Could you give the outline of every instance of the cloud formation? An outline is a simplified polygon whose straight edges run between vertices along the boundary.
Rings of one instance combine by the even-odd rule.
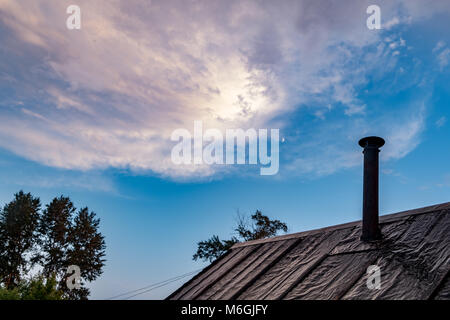
[[[396,152],[390,151],[389,158],[399,158],[411,151],[424,125],[424,110],[421,106],[416,117],[405,117],[405,122],[393,132],[385,125],[379,126],[381,116],[375,113],[377,120],[367,120],[368,113],[374,114],[374,109],[363,100],[358,90],[367,83],[369,77],[382,77],[385,72],[397,72],[399,56],[408,49],[404,39],[392,33],[388,39],[383,38],[384,32],[372,32],[365,27],[367,1],[344,2],[338,1],[284,1],[278,4],[271,1],[143,1],[133,0],[77,1],[82,10],[82,30],[68,30],[65,25],[66,9],[71,2],[38,0],[28,1],[0,0],[0,32],[6,37],[2,42],[0,83],[4,98],[0,103],[0,146],[24,157],[50,166],[82,170],[111,167],[124,168],[173,177],[212,176],[225,168],[206,166],[177,166],[170,160],[170,133],[177,128],[192,128],[194,120],[202,120],[205,126],[217,128],[285,128],[286,136],[295,135],[287,129],[291,127],[290,115],[305,107],[324,122],[290,140],[297,142],[285,149],[287,166],[298,172],[330,173],[344,166],[353,166],[358,159],[333,140],[348,141],[366,132],[368,127],[389,136]],[[424,8],[419,1],[381,1],[382,13],[389,29],[421,19],[427,19],[437,12],[450,12],[447,1],[435,1]],[[440,67],[445,66],[448,56],[440,52]],[[308,146],[299,140],[308,135],[312,140]],[[325,147],[329,142],[339,150]],[[328,116],[335,111],[339,116]]]

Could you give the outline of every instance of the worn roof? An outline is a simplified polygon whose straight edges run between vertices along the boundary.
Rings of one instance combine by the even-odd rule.
[[[271,299],[450,299],[449,261],[450,257],[450,202],[442,204],[388,215],[380,216],[380,226],[383,236],[383,240],[372,243],[360,242],[361,225],[360,221],[314,230],[236,244],[223,256],[215,261],[173,293],[166,299],[187,299],[191,300],[216,299],[244,299],[248,300]],[[366,272],[369,265],[376,265],[380,267],[381,277],[381,288],[369,290],[366,285],[367,277]]]

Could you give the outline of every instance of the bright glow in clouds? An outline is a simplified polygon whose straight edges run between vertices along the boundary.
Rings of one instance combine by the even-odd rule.
[[[0,58],[0,81],[2,93],[0,104],[0,146],[19,155],[50,166],[83,170],[112,167],[144,171],[174,178],[212,176],[226,169],[205,163],[177,166],[171,160],[171,133],[177,128],[190,128],[195,120],[201,120],[206,127],[215,128],[223,132],[228,128],[281,128],[280,135],[291,136],[291,115],[302,108],[319,117],[326,125],[310,126],[306,135],[310,139],[306,145],[301,134],[288,141],[284,150],[286,167],[300,173],[327,173],[355,163],[335,161],[336,155],[322,150],[323,143],[332,139],[352,146],[362,134],[373,129],[393,144],[391,158],[402,157],[411,150],[411,141],[416,141],[422,129],[425,108],[405,107],[406,120],[399,123],[397,115],[390,117],[377,112],[361,98],[358,90],[371,77],[398,70],[398,55],[406,52],[408,43],[395,33],[389,34],[389,41],[383,30],[367,30],[366,23],[368,2],[290,1],[154,1],[120,0],[76,1],[82,12],[81,29],[68,30],[65,23],[70,1],[31,0],[27,1],[0,0],[0,24],[2,39]],[[383,22],[396,21],[395,26],[426,18],[437,12],[449,11],[448,1],[434,1],[418,10],[420,1],[379,1]],[[345,122],[345,131],[323,133],[323,127],[341,127]],[[445,68],[448,55],[441,53],[440,66]],[[343,147],[341,160],[349,157],[350,149]],[[328,117],[329,112],[336,112],[339,117]],[[397,41],[396,50],[388,46]],[[304,123],[296,123],[297,128],[302,129]],[[391,130],[395,121],[398,130]]]

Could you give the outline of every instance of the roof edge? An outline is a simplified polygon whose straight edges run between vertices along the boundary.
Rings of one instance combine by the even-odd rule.
[[[232,246],[231,250],[232,249],[264,243],[298,238],[315,234],[327,231],[330,231],[347,228],[359,225],[362,220],[358,220],[351,222],[310,230],[269,238],[257,240],[254,240],[238,243]],[[393,213],[380,216],[380,223],[387,223],[401,219],[406,216],[410,216],[414,215],[423,214],[446,209],[450,209],[450,202],[446,202],[439,204],[433,205],[420,208]]]

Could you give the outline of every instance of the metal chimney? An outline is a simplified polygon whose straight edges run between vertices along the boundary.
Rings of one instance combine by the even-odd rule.
[[[363,138],[359,141],[359,145],[364,148],[363,152],[364,156],[364,171],[363,194],[363,209],[362,232],[361,241],[373,241],[381,239],[381,234],[379,226],[379,148],[385,144],[385,140],[379,137],[371,136]]]

